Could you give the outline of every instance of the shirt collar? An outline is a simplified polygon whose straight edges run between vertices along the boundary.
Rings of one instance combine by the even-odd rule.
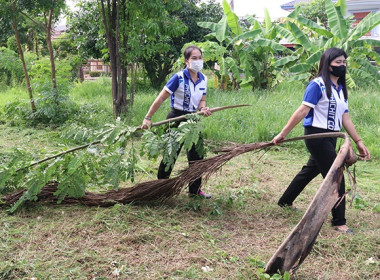
[[[343,87],[342,84],[338,84],[338,90],[336,87],[334,83],[331,83],[335,90],[339,93],[341,89],[342,90]]]
[[[187,78],[191,80],[192,82],[192,80],[191,76],[189,72],[190,70],[186,67],[183,71],[183,72]],[[205,80],[205,79],[202,73],[200,72],[197,73],[198,77],[198,81],[195,83],[197,84],[204,80]]]

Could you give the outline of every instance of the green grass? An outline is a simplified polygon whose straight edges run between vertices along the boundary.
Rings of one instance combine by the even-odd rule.
[[[211,177],[203,189],[214,196],[211,200],[196,200],[188,198],[185,190],[178,196],[164,203],[118,205],[108,208],[56,205],[33,203],[12,215],[8,215],[4,210],[0,210],[0,279],[132,279],[259,279],[260,271],[304,214],[277,207],[276,203],[284,189],[306,161],[308,154],[302,142],[277,147],[265,153],[250,153],[242,155],[225,164],[221,171]],[[330,228],[328,217],[311,252],[295,275],[293,279],[375,279],[379,276],[380,226],[379,215],[380,187],[378,138],[379,134],[379,89],[350,91],[351,116],[361,136],[372,153],[373,160],[356,163],[357,191],[361,198],[347,208],[346,219],[356,235],[342,235]],[[208,105],[212,107],[234,104],[252,104],[250,108],[240,108],[218,112],[202,121],[208,139],[218,143],[226,141],[245,142],[268,141],[279,132],[291,114],[300,105],[304,86],[284,84],[272,91],[243,92],[222,92],[211,88],[208,94]],[[6,124],[0,124],[0,150],[3,155],[15,148],[27,149],[40,158],[45,154],[60,149],[62,144],[67,144],[61,135],[70,125],[52,130],[48,128],[12,127]],[[105,79],[91,83],[78,84],[71,88],[69,97],[83,108],[72,121],[98,129],[105,123],[113,121],[109,82]],[[158,92],[151,90],[137,91],[135,103],[125,118],[126,125],[135,126],[139,125]],[[305,211],[322,181],[321,176],[313,180],[296,200],[297,207]],[[137,174],[136,183],[155,179],[158,163],[144,159],[141,163],[148,172]],[[21,89],[0,92],[0,107],[17,98],[28,100],[26,92]],[[153,122],[166,118],[169,105],[167,100],[154,117]],[[175,174],[188,165],[183,152],[174,169]],[[301,135],[303,130],[300,124],[289,137]],[[201,270],[206,266],[213,268],[209,273]],[[133,185],[125,182],[124,187]],[[368,262],[371,257],[375,263]]]
[[[40,279],[115,279],[118,272],[120,279],[258,279],[259,269],[271,256],[301,218],[302,214],[277,207],[276,202],[281,193],[307,157],[306,153],[293,154],[285,149],[280,152],[272,150],[259,159],[259,155],[245,154],[227,163],[219,174],[212,176],[203,189],[213,194],[212,200],[196,200],[188,198],[185,192],[165,203],[156,203],[133,205],[119,205],[109,208],[94,208],[82,206],[46,205],[35,203],[11,216],[0,211],[0,259],[0,279],[29,279],[33,277]],[[327,219],[312,252],[301,266],[294,279],[375,279],[380,272],[377,253],[379,249],[378,239],[380,226],[377,212],[372,207],[380,198],[378,170],[379,164],[371,162],[358,164],[358,189],[368,204],[363,209],[347,208],[348,225],[355,230],[355,235],[342,235],[332,230]],[[317,177],[305,190],[296,201],[298,207],[305,211],[322,179]],[[184,156],[181,156],[177,171],[186,165]],[[204,266],[209,266],[214,271],[202,272]],[[372,256],[377,263],[365,264]],[[154,179],[153,175],[145,175],[145,180]]]

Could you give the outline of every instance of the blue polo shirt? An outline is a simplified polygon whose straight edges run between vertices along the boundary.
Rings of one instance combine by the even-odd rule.
[[[198,74],[198,80],[195,84],[192,80],[188,69],[186,67],[184,70],[180,71],[173,75],[167,83],[164,88],[167,91],[171,94],[171,108],[187,112],[193,112],[197,111],[200,101],[203,95],[206,95],[207,87],[207,77],[199,71]]]
[[[305,91],[304,98],[302,104],[312,108],[304,119],[303,124],[304,127],[311,126],[336,131],[340,131],[342,127],[342,120],[343,114],[348,112],[348,101],[344,97],[342,84],[337,89],[333,83],[332,86],[332,92],[330,100],[327,96],[326,88],[323,81],[322,77],[318,77],[309,83]]]

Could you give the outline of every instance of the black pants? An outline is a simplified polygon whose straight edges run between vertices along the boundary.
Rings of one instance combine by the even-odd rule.
[[[158,179],[164,179],[169,178],[172,171],[172,168],[170,168],[166,171],[165,172],[166,167],[165,162],[161,161],[158,171],[157,175]],[[200,156],[196,150],[196,148],[194,144],[191,149],[187,152],[187,157],[189,162],[203,159],[203,156]],[[189,186],[189,193],[196,194],[197,194],[200,189],[202,181],[202,180],[203,179],[199,178],[192,182]],[[179,110],[173,109],[167,114],[167,119],[177,117],[183,115],[188,114],[188,112],[181,111]],[[181,150],[183,145],[181,145],[177,152],[177,158]],[[178,122],[177,127],[179,124]]]
[[[278,202],[279,206],[291,205],[296,198],[302,191],[309,182],[319,174],[322,174],[323,178],[326,176],[336,157],[336,138],[321,138],[319,139],[305,140],[306,146],[310,153],[311,154],[307,163],[295,177],[286,190]],[[345,212],[345,199],[337,206],[332,209],[332,218],[331,222],[333,226],[346,225]],[[319,133],[332,132],[328,130],[312,127],[305,127],[305,135]],[[342,197],[345,192],[345,187],[344,176],[339,189],[339,196]]]

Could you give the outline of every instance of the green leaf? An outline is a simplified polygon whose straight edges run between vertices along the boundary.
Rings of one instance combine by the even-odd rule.
[[[317,34],[328,37],[332,37],[334,35],[329,31],[324,28],[324,27],[319,25],[313,21],[309,19],[300,16],[295,19],[299,22],[299,23],[312,30],[316,32]]]
[[[264,19],[265,27],[267,32],[271,29],[272,25],[271,19],[267,8],[265,8],[264,11],[264,15],[265,15]]]
[[[171,129],[166,133],[162,136],[162,140],[163,146],[162,150],[163,152],[163,161],[166,165],[166,171],[171,167],[173,166],[177,157],[177,153],[180,147],[180,145],[178,141],[177,142],[178,135],[178,131]]]
[[[135,150],[133,144],[132,147],[130,150],[128,160],[126,166],[127,166],[126,171],[126,177],[127,181],[129,178],[133,183],[134,181],[136,171],[136,167],[138,162],[138,160],[135,154]]]
[[[307,72],[311,69],[312,65],[310,64],[302,63],[294,65],[290,69],[289,67],[289,71],[293,73],[297,73],[302,72],[302,73]]]
[[[307,64],[314,65],[314,64],[319,62],[323,53],[323,50],[320,50],[314,53],[306,60]]]
[[[45,182],[48,182],[52,180],[52,176],[58,169],[63,163],[63,162],[62,158],[57,158],[45,168],[44,173],[44,178]]]
[[[275,27],[280,35],[284,38],[290,43],[296,43],[296,40],[291,31],[286,28],[285,29],[283,25],[277,25]]]
[[[213,31],[214,32],[218,31],[217,30],[218,25],[217,23],[209,22],[198,22],[197,25],[203,28],[207,28]]]
[[[292,75],[289,79],[289,81],[308,81],[310,77],[310,73],[300,73],[302,74],[297,74],[293,76]]]
[[[272,50],[288,52],[290,50],[280,44],[275,42],[272,40],[265,39],[263,38],[258,39],[258,40],[251,43],[250,44],[251,47],[254,48],[259,46],[260,47],[269,47],[269,49],[274,49]]]
[[[1,170],[0,173],[0,192],[2,191],[7,181],[12,177],[15,172],[15,169],[13,168],[6,168],[8,169]]]
[[[336,7],[340,7],[340,10],[343,16],[345,16],[347,12],[347,7],[346,0],[338,0],[335,5]]]
[[[346,74],[346,83],[349,88],[355,88],[356,86],[356,84],[353,79],[349,72],[347,73]],[[351,69],[350,72],[355,72],[356,69]]]
[[[299,58],[296,56],[287,56],[285,57],[280,59],[274,62],[272,65],[275,67],[283,66],[291,62],[293,62],[297,60]]]
[[[160,153],[160,138],[150,130],[145,130],[143,135],[142,138],[143,141],[141,153],[143,155],[146,151],[149,159],[156,159]]]
[[[104,171],[104,183],[107,184],[107,183],[113,186],[113,189],[117,190],[119,186],[120,182],[121,172],[122,174],[120,162],[121,164],[121,158],[119,154],[115,155],[115,154],[107,158],[108,162]]]
[[[301,12],[301,8],[302,7],[298,6],[286,17],[290,18],[294,18],[293,19],[297,18],[300,12]]]
[[[261,29],[256,29],[258,30],[253,30],[243,33],[240,35],[235,37],[230,41],[229,45],[231,45],[238,41],[242,40],[243,41],[248,39],[252,39],[256,37],[258,36],[256,35],[262,34]]]
[[[292,33],[297,42],[305,49],[309,51],[313,51],[314,47],[311,44],[309,39],[306,35],[295,23],[289,22],[288,21],[287,25],[289,29]]]
[[[217,40],[221,43],[222,42],[226,39],[227,30],[228,26],[227,22],[227,18],[226,16],[222,16],[224,17],[218,22],[216,32],[216,36]]]
[[[332,1],[326,1],[325,8],[326,6],[326,12],[328,17],[329,27],[331,28],[331,32],[341,40],[346,38],[348,33],[348,30],[346,22],[342,15],[342,14],[339,7],[335,7]]]
[[[360,67],[360,69],[355,69],[351,68],[350,71],[351,73],[355,73],[355,70],[360,70],[365,72],[369,75],[365,75],[366,77],[365,81],[370,81],[376,85],[379,85],[380,75],[377,68],[373,66],[367,58],[355,58],[354,60],[359,63]],[[356,73],[360,73],[360,76],[363,77],[363,74],[359,72]]]
[[[85,193],[86,183],[87,185],[86,176],[81,172],[75,172],[75,173],[67,175],[68,176],[63,179],[64,180],[58,184],[57,190],[54,194],[58,199],[57,203],[61,203],[65,198],[67,196],[75,198],[79,198],[83,196]]]
[[[222,4],[223,6],[224,12],[227,18],[227,23],[231,30],[235,35],[239,35],[243,33],[242,28],[241,28],[239,23],[239,19],[236,15],[231,9],[227,1],[225,0],[223,0]]]
[[[76,156],[72,157],[70,161],[67,166],[67,172],[69,175],[75,173],[76,171],[81,165],[84,158],[84,153],[81,153]]]
[[[197,123],[195,122],[189,121],[184,123],[183,123],[178,127],[180,136],[179,138],[179,142],[184,144],[184,148],[187,150],[191,149],[193,145],[196,145],[199,139],[200,133],[199,127]]]
[[[228,68],[231,72],[234,78],[239,82],[240,80],[240,74],[238,66],[236,60],[231,57],[227,57],[225,61],[226,62],[227,70]]]
[[[363,20],[361,20],[355,28],[351,30],[348,41],[354,41],[359,39],[374,28],[380,24],[380,11],[375,14],[371,13],[366,16]],[[379,44],[379,41],[377,41],[377,44]]]

